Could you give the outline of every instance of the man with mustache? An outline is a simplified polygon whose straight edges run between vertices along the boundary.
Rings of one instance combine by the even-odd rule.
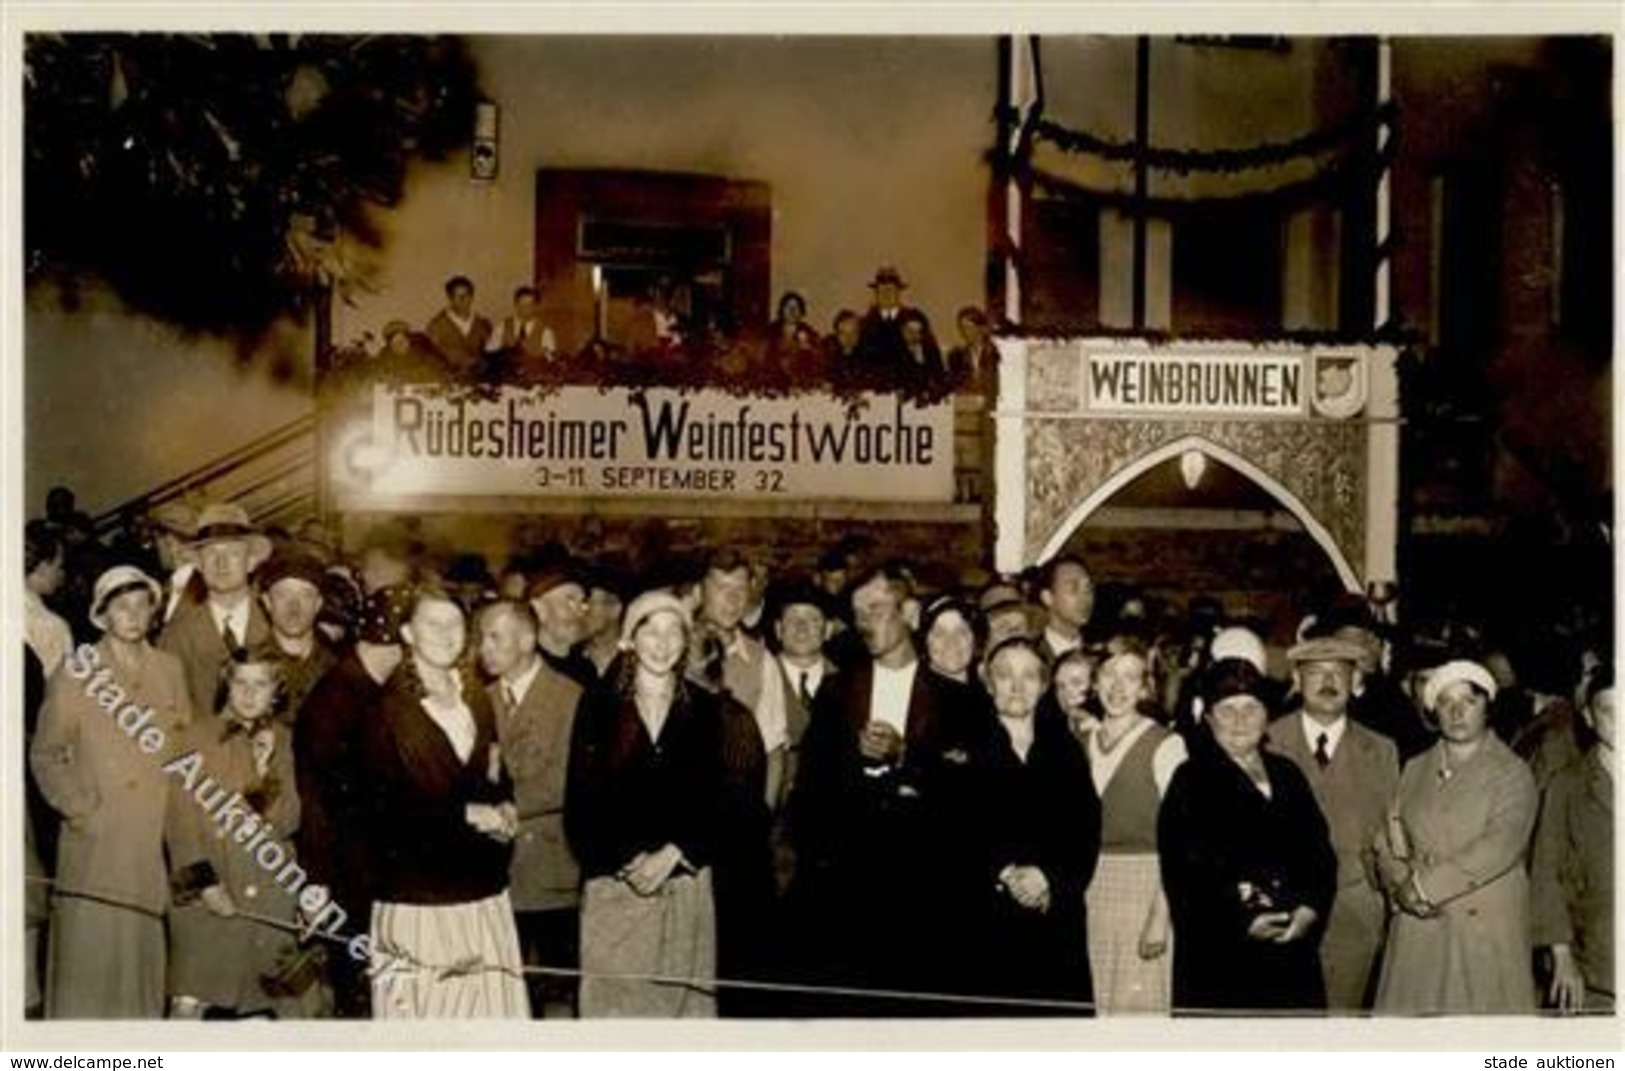
[[[1349,640],[1329,636],[1305,640],[1287,651],[1302,709],[1276,721],[1267,730],[1270,748],[1293,761],[1302,771],[1329,826],[1338,864],[1337,889],[1319,954],[1330,1012],[1349,1014],[1369,1007],[1368,991],[1372,970],[1385,933],[1385,903],[1366,847],[1384,823],[1387,805],[1397,788],[1399,772],[1397,749],[1391,740],[1355,722],[1348,714],[1363,649]]]

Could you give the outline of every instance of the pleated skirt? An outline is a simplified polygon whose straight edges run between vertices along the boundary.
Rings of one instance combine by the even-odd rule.
[[[1098,1014],[1166,1014],[1170,1011],[1173,956],[1171,926],[1167,949],[1155,960],[1142,959],[1139,953],[1140,936],[1153,901],[1161,890],[1159,860],[1154,853],[1102,853],[1086,897],[1090,965]]]
[[[463,904],[427,905],[380,902],[373,906],[371,929],[372,955],[372,1003],[374,1019],[447,1018],[528,1018],[530,1012],[515,921],[507,891],[492,897]]]
[[[581,963],[583,973],[579,996],[580,1017],[715,1018],[716,926],[711,873],[707,867],[696,874],[674,876],[653,896],[641,897],[623,881],[604,877],[591,879],[585,884],[581,915]]]

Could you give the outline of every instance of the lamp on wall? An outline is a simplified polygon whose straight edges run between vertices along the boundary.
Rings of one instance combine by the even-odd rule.
[[[488,182],[496,179],[498,171],[498,106],[494,102],[482,101],[475,105],[474,129],[470,160],[471,175],[474,180]]]
[[[1182,453],[1180,457],[1179,466],[1182,478],[1188,490],[1195,491],[1207,467],[1207,455],[1199,449],[1188,449]]]

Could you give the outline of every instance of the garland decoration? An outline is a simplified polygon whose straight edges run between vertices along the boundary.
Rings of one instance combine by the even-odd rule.
[[[1140,145],[1134,142],[1108,139],[1040,117],[1028,122],[1031,140],[1046,142],[1067,153],[1092,156],[1113,162],[1128,163],[1143,161],[1153,169],[1185,175],[1196,173],[1233,173],[1284,165],[1305,158],[1323,155],[1339,147],[1375,143],[1379,131],[1387,127],[1392,143],[1398,108],[1391,100],[1376,108],[1349,117],[1328,127],[1282,142],[1266,143],[1246,148],[1187,149]],[[1001,121],[1018,122],[1021,118],[1016,110],[1005,105],[996,111]]]
[[[495,400],[506,387],[529,389],[545,397],[566,386],[590,386],[604,392],[614,389],[662,389],[685,393],[711,389],[739,397],[783,398],[814,390],[855,404],[870,393],[899,393],[921,406],[939,403],[968,386],[959,376],[916,374],[872,360],[836,359],[817,353],[801,355],[800,363],[774,358],[762,347],[724,341],[632,353],[613,346],[590,345],[578,355],[537,360],[510,353],[494,353],[467,370],[451,370],[423,337],[414,335],[410,352],[398,356],[375,346],[369,337],[333,352],[333,369],[320,385],[326,403],[342,405],[360,398],[375,385],[478,400]]]

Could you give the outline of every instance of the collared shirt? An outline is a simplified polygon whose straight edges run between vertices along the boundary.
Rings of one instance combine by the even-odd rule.
[[[72,637],[70,628],[62,618],[49,609],[37,593],[25,587],[25,611],[24,615],[25,641],[39,659],[47,678],[56,670],[72,648]]]
[[[513,706],[517,708],[523,702],[542,667],[543,663],[540,657],[532,658],[530,668],[511,681],[506,678],[502,679],[502,686],[507,696],[511,698]]]
[[[1070,638],[1058,632],[1052,627],[1046,626],[1044,634],[1044,640],[1046,644],[1056,657],[1082,646],[1081,634]]]
[[[919,664],[917,657],[900,669],[887,668],[877,663],[873,667],[870,712],[871,720],[884,722],[895,728],[900,735],[906,736],[906,731],[910,699]]]
[[[825,673],[825,664],[822,658],[815,661],[811,666],[805,667],[795,665],[781,655],[779,659],[787,680],[791,683],[791,689],[799,694],[805,680],[805,690],[808,696],[816,696]]]
[[[1334,755],[1347,726],[1347,715],[1341,715],[1329,725],[1323,725],[1305,712],[1300,714],[1300,722],[1310,754],[1316,754],[1319,737],[1323,734],[1327,737],[1326,753],[1329,757]]]
[[[208,602],[208,608],[217,632],[229,624],[238,645],[246,645],[252,606],[252,599],[245,597],[231,610],[223,610],[212,598]]]

